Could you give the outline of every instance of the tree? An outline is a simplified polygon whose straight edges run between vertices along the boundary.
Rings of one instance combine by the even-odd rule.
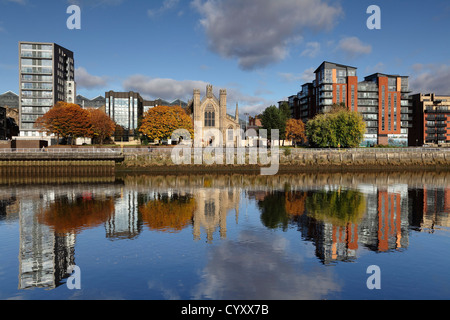
[[[305,142],[307,140],[305,132],[305,126],[302,120],[293,119],[289,119],[286,124],[286,139],[294,142],[294,146],[296,145],[298,141]]]
[[[151,140],[158,140],[160,141],[171,137],[174,132],[179,129],[184,129],[188,131],[193,138],[194,130],[192,120],[180,106],[171,107],[167,106],[158,106],[148,110],[144,115],[139,131]]]
[[[335,148],[339,147],[348,148],[353,148],[359,146],[363,140],[366,129],[365,123],[362,117],[358,112],[350,111],[341,105],[333,105],[330,112],[318,115],[307,123],[306,128],[306,134],[308,140],[312,146],[322,148],[326,147]]]
[[[110,137],[114,134],[116,126],[115,122],[109,117],[106,113],[99,109],[89,109],[90,116],[91,132],[91,137],[98,140],[101,146],[105,139]]]
[[[282,115],[286,120],[286,121],[292,118],[291,108],[290,107],[288,102],[282,102],[280,106],[280,110]]]
[[[286,117],[284,113],[277,107],[272,105],[264,110],[261,116],[262,128],[267,130],[267,134],[268,134],[267,138],[272,140],[272,130],[279,130],[279,139],[285,139],[286,121]]]
[[[71,138],[74,144],[75,139],[81,137],[87,137],[91,136],[92,130],[89,112],[78,105],[64,102],[59,102],[45,114],[37,119],[35,126],[39,128],[43,131],[51,134],[55,134],[59,140],[60,136],[67,139]]]

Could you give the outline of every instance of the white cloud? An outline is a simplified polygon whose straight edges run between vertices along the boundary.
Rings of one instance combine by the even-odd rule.
[[[207,83],[203,81],[189,80],[185,80],[181,81],[167,78],[152,78],[142,75],[132,75],[123,82],[123,86],[125,90],[137,91],[138,92],[149,99],[155,99],[159,98],[170,101],[181,99],[186,101],[192,98],[194,89],[202,89],[207,87]]]
[[[102,77],[89,74],[86,69],[82,67],[78,67],[75,71],[75,79],[77,87],[77,88],[84,89],[90,89],[103,88],[107,86],[108,82],[108,78],[104,76]]]
[[[385,65],[383,62],[379,62],[374,66],[370,66],[366,67],[365,71],[367,74],[380,73],[384,72],[386,66]]]
[[[99,0],[95,1],[81,0],[67,0],[68,4],[73,5],[83,6],[85,4],[93,7],[106,6],[114,6],[122,4],[125,0]]]
[[[123,87],[125,91],[134,91],[138,92],[146,99],[156,99],[160,98],[170,102],[179,99],[186,101],[186,102],[193,98],[193,89],[200,89],[202,97],[206,91],[207,82],[195,80],[178,80],[167,78],[152,78],[142,75],[132,75],[123,82]],[[231,84],[225,87],[214,86],[215,95],[218,96],[220,89],[227,89],[227,102],[228,112],[233,115],[237,104],[238,102],[241,119],[247,113],[254,115],[259,113],[267,107],[269,102],[263,98],[256,96],[247,95],[242,92],[238,85]]]
[[[164,0],[161,7],[157,9],[149,9],[148,12],[147,11],[149,17],[154,17],[162,14],[165,12],[174,8],[179,4],[179,0]],[[179,16],[182,13],[178,13]]]
[[[27,3],[27,1],[25,0],[6,0],[6,2],[10,2],[15,3],[21,5],[26,5]]]
[[[278,73],[279,76],[283,81],[288,82],[294,82],[301,81],[302,83],[311,82],[315,79],[315,68],[310,68],[305,70],[302,74],[288,73]]]
[[[306,44],[306,48],[301,54],[301,56],[304,56],[312,58],[316,57],[319,54],[321,47],[320,43],[316,42],[310,42]]]
[[[289,46],[300,38],[306,29],[316,31],[329,30],[335,25],[336,21],[342,14],[341,6],[332,6],[321,0],[286,0],[282,1],[264,0],[193,0],[191,4],[201,15],[200,24],[205,30],[209,43],[209,49],[226,58],[237,58],[240,67],[245,70],[250,70],[266,66],[284,59],[289,53]]]
[[[338,48],[346,54],[348,58],[355,58],[365,54],[368,54],[372,52],[372,46],[367,44],[364,44],[359,38],[355,37],[348,37],[340,40],[339,45],[338,43]]]
[[[294,254],[288,255],[289,242],[274,233],[268,233],[263,236],[252,231],[245,230],[238,234],[238,239],[227,241],[219,246],[215,246],[209,250],[207,263],[202,271],[202,279],[191,293],[194,299],[203,299],[224,300],[231,299],[240,300],[244,299],[267,300],[277,299],[282,300],[318,300],[326,298],[328,294],[342,291],[342,285],[332,272],[328,269],[308,268],[302,258]]]
[[[450,95],[450,65],[440,64],[416,64],[412,66],[413,72],[410,81],[410,89],[415,93],[434,93],[444,95]]]

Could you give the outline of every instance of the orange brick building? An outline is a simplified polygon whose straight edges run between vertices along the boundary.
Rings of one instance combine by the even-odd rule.
[[[314,82],[302,84],[302,90],[296,95],[289,97],[289,103],[294,118],[303,120],[305,123],[319,113],[328,111],[333,104],[343,103],[350,110],[360,112],[365,120],[367,129],[362,146],[372,146],[378,144],[385,145],[408,146],[408,135],[412,120],[411,113],[412,104],[409,98],[409,78],[405,76],[376,73],[365,77],[363,81],[358,81],[357,68],[325,61],[316,69]]]

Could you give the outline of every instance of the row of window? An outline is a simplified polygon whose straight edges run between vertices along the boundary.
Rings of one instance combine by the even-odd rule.
[[[53,51],[53,47],[52,45],[36,44],[21,44],[21,50],[36,50],[49,51]]]
[[[40,66],[49,67],[53,66],[53,61],[51,60],[32,59],[30,59],[22,58],[21,61],[22,66]]]

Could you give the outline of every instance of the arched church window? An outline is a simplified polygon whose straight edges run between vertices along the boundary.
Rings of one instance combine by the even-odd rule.
[[[205,127],[215,127],[215,110],[210,104],[205,110],[205,116],[204,114],[205,123]]]
[[[227,130],[227,133],[228,141],[233,141],[234,139],[234,130],[232,126],[229,126]]]

